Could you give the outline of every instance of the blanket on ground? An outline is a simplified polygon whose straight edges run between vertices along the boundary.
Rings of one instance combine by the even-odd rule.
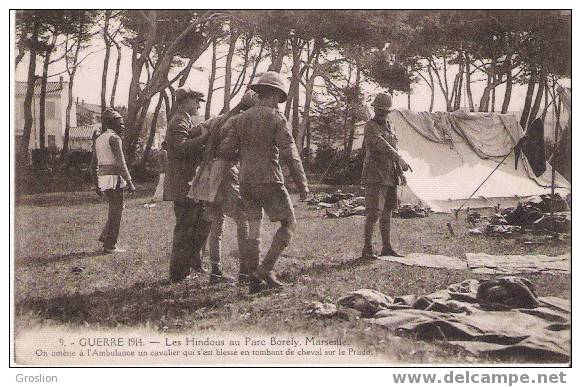
[[[528,280],[516,277],[506,277],[492,280],[478,280],[472,279],[451,285],[447,289],[424,295],[410,295],[392,298],[374,290],[362,289],[348,294],[337,301],[339,305],[359,310],[371,323],[379,325],[397,333],[411,334],[421,340],[442,340],[461,347],[475,355],[487,355],[510,360],[514,359],[538,362],[567,362],[570,358],[571,334],[570,311],[570,301],[554,297],[537,297],[533,285]]]

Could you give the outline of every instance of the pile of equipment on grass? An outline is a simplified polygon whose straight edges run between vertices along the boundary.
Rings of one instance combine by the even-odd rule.
[[[315,193],[311,199],[306,203],[314,209],[325,209],[325,217],[330,218],[342,218],[359,215],[365,215],[365,197],[361,196],[357,196],[352,193],[346,193],[339,190],[332,194],[324,192]],[[394,217],[407,218],[424,218],[428,216],[431,211],[431,209],[420,202],[416,204],[402,204],[393,214]]]
[[[506,208],[489,217],[483,217],[477,212],[468,210],[467,221],[472,227],[468,232],[472,234],[497,235],[507,235],[529,231],[544,233],[569,233],[571,230],[571,210],[570,212],[571,194],[566,198],[562,198],[559,194],[555,194],[553,201],[550,195],[541,195],[520,203],[515,207]]]

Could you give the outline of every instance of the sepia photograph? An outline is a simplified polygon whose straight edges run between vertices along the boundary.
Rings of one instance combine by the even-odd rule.
[[[10,11],[10,79],[11,247],[10,367],[231,367],[360,367],[525,366],[570,368],[572,355],[571,316],[572,284],[572,9],[231,10],[227,9],[14,9]],[[442,383],[466,376],[468,382],[503,382],[489,374],[468,375],[450,367]],[[532,378],[532,383],[564,383],[562,371],[555,369]],[[38,375],[19,382],[53,382],[50,375]],[[412,374],[399,373],[394,383],[414,383]]]

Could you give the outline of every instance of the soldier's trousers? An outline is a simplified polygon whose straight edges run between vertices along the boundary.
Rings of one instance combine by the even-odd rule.
[[[108,214],[107,221],[98,240],[103,243],[104,248],[109,249],[115,248],[118,238],[123,209],[123,188],[119,187],[115,189],[109,189],[104,191],[108,201]]]
[[[209,234],[211,224],[205,218],[203,205],[190,201],[174,201],[175,224],[172,251],[170,262],[170,280],[174,281],[179,281],[188,276],[191,268],[196,268],[201,266],[201,256]]]

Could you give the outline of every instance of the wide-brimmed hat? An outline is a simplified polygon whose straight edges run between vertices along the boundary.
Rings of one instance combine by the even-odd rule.
[[[271,87],[281,91],[284,94],[280,101],[281,103],[287,101],[288,91],[288,87],[286,79],[278,73],[273,71],[268,71],[261,76],[257,82],[249,87],[252,90],[258,92],[261,88],[266,87]]]

